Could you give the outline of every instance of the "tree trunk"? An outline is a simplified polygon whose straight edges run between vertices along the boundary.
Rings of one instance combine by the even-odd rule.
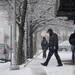
[[[24,32],[25,20],[27,7],[27,0],[24,0],[23,2],[23,6],[22,9],[24,10],[22,10],[21,23],[18,27],[19,27],[19,36],[18,43],[18,47],[17,60],[18,65],[20,65],[25,62],[25,54],[23,48],[23,44],[24,36]]]
[[[32,28],[30,28],[30,58],[33,58],[33,37]]]
[[[22,28],[21,30],[19,27],[19,33],[18,46],[18,53],[17,58],[18,56],[17,61],[18,65],[20,65],[25,62],[25,54],[23,49],[23,45],[24,35],[24,29]]]
[[[34,33],[33,42],[33,55],[35,55],[37,51],[36,45],[37,37],[37,32]]]
[[[27,58],[33,58],[33,36],[31,24],[28,31],[27,42]]]

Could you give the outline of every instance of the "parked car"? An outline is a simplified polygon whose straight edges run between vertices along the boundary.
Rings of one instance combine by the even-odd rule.
[[[65,41],[60,43],[59,44],[59,51],[65,51],[63,50],[67,51],[70,51],[71,50],[71,46],[69,42],[70,41]]]
[[[5,44],[0,44],[0,60],[8,61],[9,59],[9,55],[10,49],[9,51],[9,46]]]

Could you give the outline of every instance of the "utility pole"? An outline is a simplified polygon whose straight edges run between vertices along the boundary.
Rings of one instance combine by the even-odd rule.
[[[9,8],[8,11],[9,16],[9,20],[10,32],[10,62],[11,61],[12,55],[12,29],[11,16],[11,8],[9,2],[8,5],[9,3],[8,8]],[[11,64],[9,65],[12,65],[12,62],[9,63]]]
[[[12,2],[11,6],[12,4],[12,55],[10,68],[11,70],[15,70],[19,69],[19,66],[17,64],[17,57],[16,44],[16,0],[12,0],[11,4]]]

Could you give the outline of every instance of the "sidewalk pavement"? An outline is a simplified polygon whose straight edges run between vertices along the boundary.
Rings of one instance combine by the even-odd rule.
[[[74,75],[75,71],[75,65],[72,64],[72,52],[70,51],[65,51],[67,52],[62,51],[60,52],[59,53],[59,54],[61,58],[63,64],[64,65],[60,67],[56,66],[58,65],[56,59],[54,55],[52,57],[50,61],[49,62],[48,66],[46,67],[45,67],[40,64],[46,60],[42,58],[42,53],[30,63],[26,66],[29,67],[33,70],[34,74],[34,75],[38,75],[39,72],[39,75]]]
[[[71,60],[72,54],[70,51],[63,52],[65,51],[61,51],[60,53],[59,51],[59,54],[61,58],[63,65],[62,67],[58,67],[57,64],[57,62],[54,56],[54,54],[52,57],[47,67],[42,66],[41,63],[45,61],[46,60],[42,58],[42,53],[38,54],[38,56],[36,56],[32,59],[30,61],[26,66],[25,64],[20,66],[20,70],[16,70],[12,71],[14,70],[9,70],[10,64],[9,62],[4,64],[2,63],[0,63],[0,75],[75,75],[75,65],[72,64],[72,58]]]

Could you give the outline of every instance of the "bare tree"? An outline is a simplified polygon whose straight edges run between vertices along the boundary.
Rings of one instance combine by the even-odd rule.
[[[23,48],[24,35],[25,31],[24,29],[25,23],[25,19],[27,7],[27,0],[25,0],[22,2],[21,2],[18,0],[17,4],[19,1],[19,8],[18,6],[19,10],[18,8],[19,13],[18,13],[16,21],[18,25],[19,31],[18,44],[18,51],[17,58],[18,56],[17,61],[17,62],[19,65],[25,62],[25,56]]]

